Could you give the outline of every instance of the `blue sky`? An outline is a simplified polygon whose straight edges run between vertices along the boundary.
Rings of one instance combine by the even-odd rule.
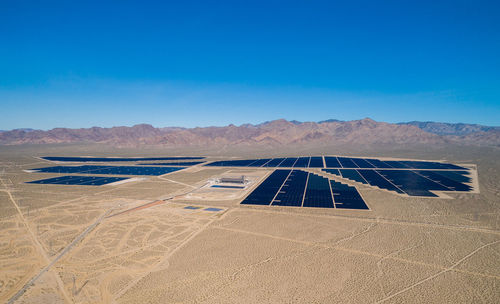
[[[164,1],[160,2],[136,1],[0,1],[0,105],[3,112],[0,129],[109,126],[149,123],[155,126],[199,126],[253,123],[282,118],[304,121],[316,121],[332,118],[347,120],[369,117],[380,121],[397,122],[410,120],[477,123],[500,126],[500,5],[498,1],[318,1]]]

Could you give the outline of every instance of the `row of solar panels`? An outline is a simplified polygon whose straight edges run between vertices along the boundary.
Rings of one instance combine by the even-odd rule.
[[[90,174],[124,175],[144,175],[157,176],[177,171],[186,168],[184,167],[160,167],[152,166],[154,167],[146,166],[110,166],[88,165],[81,165],[79,166],[56,166],[34,169],[32,171],[44,173],[67,173]]]
[[[151,166],[192,166],[200,164],[205,162],[200,162],[194,161],[196,162],[177,162],[159,163],[143,163],[137,164],[140,166],[146,165]]]
[[[27,182],[33,184],[45,184],[68,185],[82,185],[95,186],[99,186],[116,182],[128,179],[128,177],[108,177],[86,176],[63,176],[59,177],[39,180]]]
[[[223,166],[262,167],[282,167],[305,168],[323,168],[323,161],[322,157],[301,157],[297,158],[277,158],[269,159],[271,158],[263,159],[234,160],[216,161],[208,164],[205,166]]]
[[[438,196],[429,191],[461,191],[468,192],[472,190],[471,186],[464,184],[471,182],[471,178],[467,176],[470,172],[466,171],[442,171],[420,170],[391,170],[357,169],[322,169],[322,171],[361,183],[402,194],[406,194],[410,196],[437,197]]]
[[[465,170],[465,168],[452,164],[438,162],[416,161],[407,161],[383,160],[368,158],[357,158],[328,156],[315,156],[311,157],[294,157],[286,158],[231,160],[216,161],[208,164],[205,166],[224,166],[247,167],[261,167],[284,168],[337,168],[390,169],[442,169]]]
[[[251,205],[290,206],[299,207],[338,208],[351,209],[368,209],[364,201],[358,192],[357,189],[348,185],[336,182],[327,178],[301,170],[289,170],[277,169],[271,174],[251,193],[240,204]]]
[[[42,173],[59,173],[105,175],[127,175],[158,176],[184,169],[186,167],[157,167],[123,166],[109,166],[87,165],[82,165],[80,166],[57,166],[34,169],[31,171]],[[128,179],[128,177],[113,177],[91,176],[62,176],[60,177],[51,178],[27,182],[34,184],[47,184],[70,185],[85,185],[98,186],[112,183]]]
[[[204,159],[204,157],[156,157],[152,158],[136,157],[58,157],[46,156],[40,158],[51,161],[68,162],[124,162],[147,161],[152,161],[173,160],[193,160]]]

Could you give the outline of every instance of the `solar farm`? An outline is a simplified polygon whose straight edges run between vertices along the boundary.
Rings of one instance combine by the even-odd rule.
[[[206,166],[268,168],[278,168],[256,189],[241,204],[307,207],[363,209],[368,209],[367,205],[355,187],[343,184],[341,180],[348,180],[357,184],[366,185],[404,196],[431,197],[440,197],[437,193],[450,192],[470,192],[475,191],[473,179],[475,175],[475,170],[444,162],[396,160],[385,160],[370,158],[359,158],[328,156],[314,156],[310,157],[298,157],[263,159],[230,160],[214,161]]]
[[[357,158],[330,156],[312,156],[310,157],[299,157],[229,160],[223,160],[206,163],[202,161],[190,162],[183,161],[164,163],[140,163],[133,166],[115,166],[93,165],[54,166],[31,169],[27,172],[48,173],[61,173],[111,175],[160,176],[200,164],[216,167],[239,167],[275,169],[241,204],[329,208],[369,209],[356,188],[334,180],[338,178],[407,196],[432,197],[439,197],[438,192],[470,192],[475,191],[473,184],[474,170],[449,163],[438,162],[395,160],[383,160],[371,158]],[[80,177],[65,176],[32,181],[28,183],[80,185],[103,185],[125,180],[127,177]],[[92,162],[142,161],[199,159],[203,157],[125,158],[58,157],[41,157],[42,159],[59,162]]]
[[[500,277],[499,259],[495,258],[500,245],[498,206],[490,203],[499,200],[495,177],[500,168],[492,154],[489,161],[474,158],[472,152],[457,160],[417,160],[411,157],[356,156],[327,154],[293,155],[277,153],[233,156],[155,153],[142,154],[137,150],[116,154],[85,153],[93,156],[57,153],[36,154],[28,148],[18,151],[2,151],[1,192],[0,282],[0,301],[10,303],[134,303],[142,301],[154,303],[174,302],[203,303],[243,302],[294,303],[327,303],[348,302],[389,303],[410,302],[418,294],[424,302],[433,302],[444,291],[468,302],[491,302],[500,296],[497,287]],[[463,288],[464,284],[483,286],[489,293],[479,295]]]

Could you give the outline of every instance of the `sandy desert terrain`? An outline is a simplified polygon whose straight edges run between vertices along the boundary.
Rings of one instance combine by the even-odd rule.
[[[354,303],[499,303],[500,296],[500,154],[497,148],[475,147],[408,147],[404,149],[344,147],[328,148],[299,147],[285,150],[203,150],[118,149],[94,145],[59,145],[31,146],[0,146],[0,302],[27,303]],[[305,155],[333,154],[423,159],[445,159],[451,162],[477,165],[480,193],[447,194],[450,198],[426,198],[405,197],[367,187],[358,188],[371,210],[354,210],[245,206],[238,203],[270,170],[251,170],[197,166],[162,176],[149,176],[141,180],[117,185],[91,186],[74,186],[25,184],[33,180],[58,176],[62,174],[28,173],[23,170],[51,165],[35,156],[53,155],[136,156],[205,155],[211,158]],[[210,189],[205,186],[213,178],[242,174],[251,177],[253,184],[244,190]]]

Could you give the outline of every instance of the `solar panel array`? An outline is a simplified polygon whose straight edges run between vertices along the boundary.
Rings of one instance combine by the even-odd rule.
[[[132,166],[110,166],[88,165],[82,165],[80,166],[55,166],[35,169],[31,169],[34,171],[44,173],[67,173],[90,174],[124,175],[147,175],[156,176],[165,174],[177,171],[186,168],[184,167],[166,167]]]
[[[128,177],[107,177],[85,176],[62,176],[58,177],[33,181],[27,183],[36,184],[48,184],[69,185],[79,185],[98,186],[112,183],[128,179]]]
[[[191,160],[202,159],[205,157],[162,157],[148,158],[144,158],[136,157],[138,158],[130,157],[58,157],[46,156],[40,158],[51,161],[68,162],[123,162],[146,161],[151,161],[174,160]]]
[[[49,161],[70,162],[125,162],[148,161],[171,160],[169,161],[188,160],[183,162],[153,163],[148,163],[131,166],[88,165],[72,166],[56,166],[41,168],[31,169],[31,171],[42,173],[85,174],[110,175],[139,175],[158,176],[184,169],[187,166],[203,163],[203,161],[189,161],[204,159],[204,157],[103,157],[57,157],[47,156],[42,158]],[[116,182],[129,178],[127,177],[106,177],[84,176],[62,176],[53,178],[39,180],[28,182],[34,184],[49,184],[72,185],[92,185],[97,186]]]
[[[382,160],[370,158],[358,158],[330,156],[313,156],[311,157],[297,157],[265,159],[226,160],[213,162],[205,165],[208,166],[224,166],[245,167],[300,168],[336,168],[340,169],[344,168],[351,169],[427,169],[464,170],[467,169],[453,164],[429,161],[408,161]]]
[[[144,163],[136,164],[141,166],[143,165],[146,165],[151,166],[149,165],[158,166],[192,166],[200,164],[205,162],[194,161],[196,162],[177,162],[159,163]]]
[[[368,207],[355,187],[333,181],[329,179],[319,175],[301,170],[280,169],[276,169],[251,193],[240,204],[254,205],[290,206],[299,207],[334,208],[364,209],[368,209]]]
[[[468,169],[454,164],[431,161],[384,160],[372,158],[362,158],[334,156],[313,156],[311,157],[300,157],[230,160],[216,161],[205,165],[208,166],[216,166],[278,168],[319,168],[328,173],[360,183],[365,184],[401,194],[406,194],[410,196],[433,197],[438,196],[430,191],[471,191],[472,187],[464,183],[471,183],[470,178],[463,176],[468,174]],[[280,195],[276,204],[287,205],[291,204],[285,198],[282,202]]]
[[[428,161],[383,160],[371,158],[360,158],[333,156],[307,156],[301,157],[248,159],[215,161],[204,166],[280,168],[276,170],[244,200],[241,204],[334,208],[368,209],[356,188],[301,170],[297,168],[317,168],[328,174],[348,179],[352,181],[411,196],[437,197],[432,191],[471,191],[469,172],[466,168],[452,164]],[[205,161],[197,161],[205,157],[164,157],[142,158],[102,157],[42,157],[47,160],[73,162],[105,162],[175,160],[180,162],[143,163],[131,166],[88,165],[72,166],[59,166],[31,169],[36,172],[111,175],[146,175],[155,176],[162,175],[183,169],[187,166],[200,165]],[[63,176],[54,178],[30,182],[28,183],[49,184],[101,185],[125,179],[125,177]]]
[[[410,196],[433,197],[438,196],[430,191],[461,191],[468,192],[472,190],[472,187],[466,184],[471,182],[468,171],[458,171],[452,170],[448,171],[438,170],[401,170],[387,169],[383,170],[369,169],[322,169],[324,172],[345,178],[353,181],[391,191],[401,194],[406,194]]]

